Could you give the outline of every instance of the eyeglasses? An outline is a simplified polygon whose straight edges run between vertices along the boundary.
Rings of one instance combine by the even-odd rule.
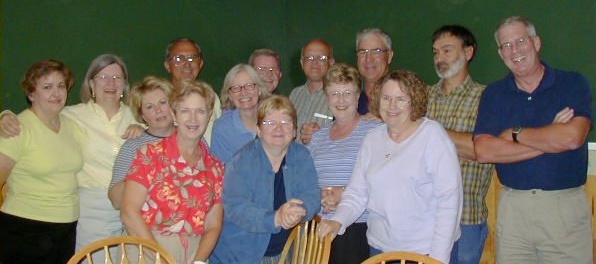
[[[102,75],[97,75],[93,78],[95,79],[102,82],[106,83],[110,81],[112,81],[115,83],[120,84],[124,83],[125,78],[121,76],[117,75],[113,75],[101,74]]]
[[[260,67],[256,67],[256,71],[257,70],[261,72],[278,72],[279,70],[278,68],[272,67],[262,67],[258,66]]]
[[[239,93],[243,90],[247,92],[255,90],[256,86],[256,84],[254,83],[248,83],[244,85],[239,85],[231,86],[227,89],[233,93]]]
[[[293,122],[285,120],[278,121],[274,120],[263,120],[261,123],[263,126],[268,128],[272,129],[278,126],[279,126],[284,129],[289,129],[293,128]]]
[[[304,55],[303,60],[307,62],[311,62],[318,61],[323,63],[328,61],[329,58],[325,55],[311,55],[309,56],[305,56]]]
[[[393,103],[395,99],[395,104],[398,106],[404,106],[411,102],[408,98],[400,96],[396,97],[386,96],[388,95],[385,95],[381,96],[381,103],[389,105]]]
[[[498,47],[501,51],[506,52],[508,52],[512,50],[514,45],[518,47],[519,48],[524,48],[528,45],[530,38],[532,38],[535,36],[526,36],[519,38],[512,41],[508,42],[501,43]]]
[[[179,65],[184,63],[187,62],[191,63],[195,61],[197,61],[201,58],[197,55],[185,55],[179,54],[181,55],[176,55],[169,59],[173,61],[175,65]]]
[[[332,99],[338,99],[343,96],[346,97],[351,97],[355,95],[356,93],[355,91],[347,90],[343,91],[334,91],[326,94]]]
[[[357,56],[360,57],[366,57],[367,54],[370,54],[375,57],[379,57],[380,56],[388,51],[388,49],[375,48],[373,49],[357,49],[356,52]]]

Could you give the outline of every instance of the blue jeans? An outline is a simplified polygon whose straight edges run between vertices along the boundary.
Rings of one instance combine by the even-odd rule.
[[[460,225],[461,231],[461,236],[458,241],[457,260],[457,264],[476,264],[480,263],[480,261],[485,243],[488,233],[487,223],[483,221],[483,223],[475,225]],[[450,263],[454,263],[453,261]]]

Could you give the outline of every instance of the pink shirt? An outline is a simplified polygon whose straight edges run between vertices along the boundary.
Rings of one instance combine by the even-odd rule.
[[[142,209],[142,215],[151,229],[165,232],[202,235],[205,217],[213,205],[221,203],[223,181],[224,165],[210,153],[206,145],[201,140],[200,145],[203,155],[202,160],[196,167],[190,167],[181,155],[177,146],[177,132],[161,141],[141,147],[126,179],[140,183],[148,189],[148,195]]]

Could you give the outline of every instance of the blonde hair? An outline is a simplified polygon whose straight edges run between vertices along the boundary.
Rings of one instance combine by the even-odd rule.
[[[257,125],[260,126],[264,120],[265,116],[269,113],[273,111],[278,110],[285,114],[286,114],[292,118],[292,122],[294,130],[296,129],[297,125],[297,114],[296,110],[294,106],[288,97],[279,95],[272,95],[262,101],[259,105],[257,113]]]
[[[171,92],[172,94],[173,87],[172,83],[168,80],[163,78],[152,76],[146,76],[143,81],[134,85],[130,91],[129,102],[130,107],[134,116],[137,121],[142,123],[146,123],[142,118],[142,97],[147,93],[156,90],[162,90],[169,99]]]

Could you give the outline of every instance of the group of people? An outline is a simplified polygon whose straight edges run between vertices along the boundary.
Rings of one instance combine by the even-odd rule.
[[[190,38],[175,39],[168,45],[164,66],[172,81],[150,75],[129,89],[127,68],[121,57],[105,53],[92,61],[81,87],[81,104],[65,107],[67,95],[74,82],[70,69],[58,60],[43,60],[32,65],[21,82],[30,107],[17,115],[4,111],[0,118],[0,186],[6,182],[8,191],[0,212],[0,263],[65,263],[75,251],[101,238],[126,234],[153,239],[173,254],[179,263],[276,263],[293,227],[318,215],[322,218],[317,235],[333,237],[330,263],[359,263],[371,256],[389,251],[410,251],[428,255],[444,263],[479,263],[488,231],[485,198],[495,166],[504,189],[499,202],[497,230],[497,263],[593,263],[591,219],[584,190],[587,166],[587,135],[592,123],[591,92],[587,79],[578,73],[556,70],[540,60],[541,40],[530,20],[515,15],[500,23],[495,32],[498,54],[511,72],[503,79],[486,87],[471,79],[469,68],[478,48],[473,34],[463,26],[446,24],[432,34],[433,63],[440,80],[430,87],[418,75],[408,70],[389,70],[394,55],[390,35],[377,28],[364,29],[356,35],[357,68],[334,60],[332,45],[322,39],[311,40],[302,47],[300,63],[308,81],[293,90],[288,97],[274,94],[283,75],[278,54],[268,49],[255,50],[246,64],[237,64],[226,74],[219,97],[209,84],[197,80],[203,65],[202,49]]]

